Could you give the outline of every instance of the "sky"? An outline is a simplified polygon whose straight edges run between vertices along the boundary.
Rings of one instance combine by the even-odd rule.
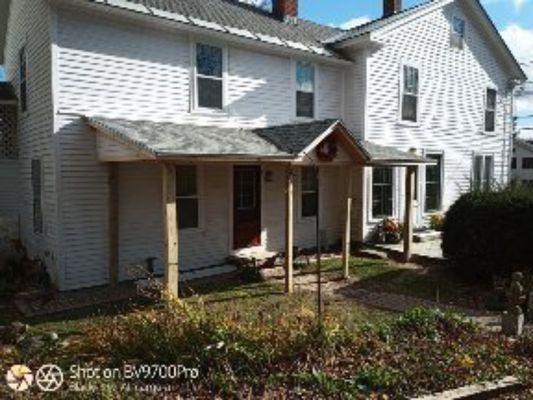
[[[525,71],[533,81],[533,0],[481,0],[499,30],[518,60],[522,63]],[[382,13],[382,0],[299,0],[300,15],[304,18],[325,24],[337,26],[346,29],[379,17]],[[525,94],[517,98],[517,116],[533,115],[533,83],[525,85]],[[403,0],[403,7],[411,7],[427,0]],[[527,119],[525,118],[519,120],[519,124],[533,126],[533,117]],[[0,65],[0,80],[4,80],[4,72]],[[261,2],[269,0],[241,0],[247,2]]]

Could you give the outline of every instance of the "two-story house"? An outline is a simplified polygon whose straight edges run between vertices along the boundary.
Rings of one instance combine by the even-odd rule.
[[[10,196],[9,214],[17,209],[21,238],[31,255],[44,260],[60,290],[108,284],[128,278],[127,266],[154,257],[157,272],[165,268],[170,279],[187,279],[223,272],[226,257],[246,249],[267,253],[284,252],[289,277],[294,248],[315,247],[317,219],[322,243],[331,245],[342,241],[345,254],[351,240],[365,241],[382,218],[393,216],[422,224],[426,215],[444,210],[473,185],[507,184],[512,140],[513,88],[527,79],[478,0],[433,0],[411,9],[402,9],[400,0],[384,0],[384,17],[346,32],[298,18],[298,0],[274,0],[272,13],[230,0],[15,0],[2,9],[0,25],[6,33],[0,42],[7,78],[17,99],[17,177],[0,175],[3,196]]]

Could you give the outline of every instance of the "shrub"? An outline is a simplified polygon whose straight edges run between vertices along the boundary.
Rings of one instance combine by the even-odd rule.
[[[523,187],[510,187],[496,192],[480,191],[466,194],[459,198],[447,213],[443,228],[443,253],[459,269],[474,278],[489,279],[496,275],[504,277],[509,276],[514,270],[533,271],[533,247],[533,191]]]

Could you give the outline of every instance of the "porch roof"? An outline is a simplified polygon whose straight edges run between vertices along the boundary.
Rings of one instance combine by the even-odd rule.
[[[345,127],[342,121],[330,119],[305,123],[289,124],[264,128],[225,128],[166,122],[140,121],[95,117],[85,117],[86,122],[92,127],[110,138],[134,147],[139,151],[150,155],[152,159],[166,159],[186,157],[231,157],[293,161],[300,159],[313,150],[320,142],[333,133],[341,133],[349,144],[360,155],[364,165],[397,165],[430,164],[435,162],[416,154],[358,139]]]

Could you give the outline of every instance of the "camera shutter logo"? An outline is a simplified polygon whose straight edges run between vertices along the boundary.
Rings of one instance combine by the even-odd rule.
[[[62,371],[58,366],[51,364],[47,364],[42,366],[37,372],[35,378],[36,384],[42,391],[47,392],[55,392],[62,386],[64,379]]]
[[[6,381],[8,386],[13,390],[17,392],[22,392],[27,390],[33,385],[34,377],[31,371],[27,366],[23,365],[13,365],[8,371],[6,375]]]

